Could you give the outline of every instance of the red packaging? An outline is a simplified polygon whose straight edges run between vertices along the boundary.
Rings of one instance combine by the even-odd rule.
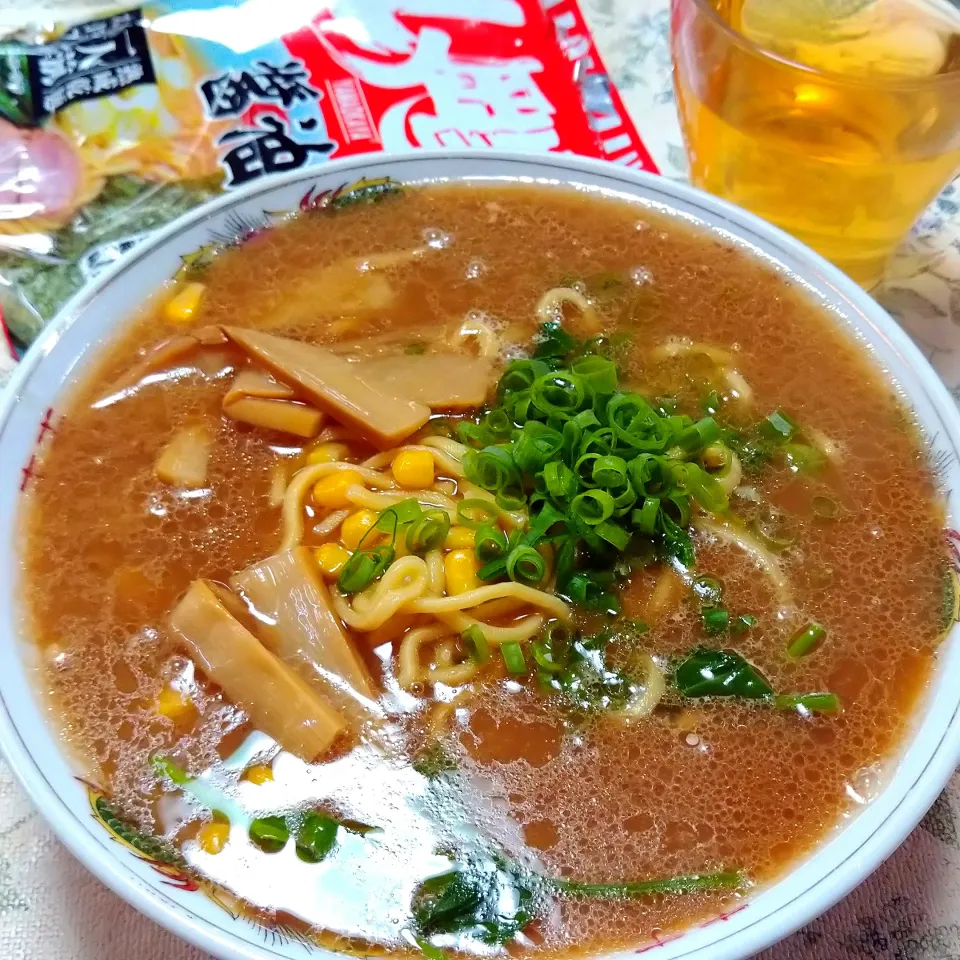
[[[575,0],[517,0],[310,0],[292,5],[278,0],[236,0],[209,7],[206,0],[148,0],[142,6],[48,29],[25,25],[21,34],[0,43],[0,300],[8,326],[20,343],[29,344],[71,294],[166,223],[220,192],[344,156],[383,151],[493,149],[527,152],[572,152],[656,171],[608,78]]]

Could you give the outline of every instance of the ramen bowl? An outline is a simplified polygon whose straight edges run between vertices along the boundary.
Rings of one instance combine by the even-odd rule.
[[[931,367],[896,323],[850,279],[795,240],[752,215],[689,187],[607,164],[567,157],[469,153],[350,159],[313,167],[226,195],[184,217],[143,244],[75,297],[30,349],[5,392],[0,407],[0,534],[5,549],[0,552],[0,651],[7,666],[0,677],[0,744],[18,780],[66,846],[100,880],[150,918],[213,956],[254,960],[332,956],[331,952],[283,929],[268,929],[205,896],[188,875],[115,820],[109,798],[87,777],[61,742],[33,674],[36,656],[21,615],[20,522],[23,497],[42,465],[41,452],[58,425],[65,389],[88,367],[105,341],[198,251],[272,217],[308,208],[315,200],[366,182],[498,184],[544,184],[627,199],[643,209],[673,217],[781,273],[802,290],[804,296],[856,339],[913,412],[924,433],[946,507],[948,536],[960,507],[960,418],[953,402]],[[871,799],[851,808],[839,825],[774,883],[750,890],[735,910],[661,939],[656,955],[663,960],[740,960],[784,937],[844,897],[896,849],[937,797],[960,761],[960,688],[953,680],[960,671],[958,628],[953,623],[937,650],[931,681],[923,692],[899,752],[887,764]],[[608,953],[611,960],[631,953]]]

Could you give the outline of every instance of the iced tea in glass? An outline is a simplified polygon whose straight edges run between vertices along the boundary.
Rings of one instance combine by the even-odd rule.
[[[694,184],[753,211],[813,247],[867,288],[880,279],[885,261],[924,208],[960,168],[960,9],[947,0],[672,0],[671,38],[678,105]]]

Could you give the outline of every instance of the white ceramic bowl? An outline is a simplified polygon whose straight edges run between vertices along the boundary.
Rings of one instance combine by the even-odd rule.
[[[477,152],[455,155],[425,154],[355,158],[314,167],[224,196],[173,223],[72,299],[25,357],[0,402],[0,671],[0,744],[18,779],[60,838],[91,871],[134,906],[170,930],[219,958],[258,960],[334,956],[327,951],[291,941],[229,914],[191,887],[190,881],[123,844],[95,814],[97,795],[77,780],[30,676],[31,647],[25,643],[18,614],[18,517],[22,483],[28,482],[38,445],[46,440],[63,389],[150,293],[175,274],[181,255],[263,220],[266,211],[296,211],[303,198],[365,178],[389,177],[402,182],[445,180],[542,182],[610,193],[677,216],[767,261],[775,269],[794,276],[814,299],[865,346],[896,384],[924,427],[948,503],[948,526],[953,527],[960,508],[960,415],[936,374],[896,323],[850,279],[792,238],[744,211],[686,186],[600,162],[553,155],[542,157]],[[871,803],[853,812],[822,844],[777,883],[755,893],[732,915],[692,929],[656,950],[657,960],[740,960],[779,940],[832,905],[870,874],[907,836],[943,788],[960,759],[960,629],[956,625],[938,652],[935,674],[900,756],[893,759],[882,791]]]

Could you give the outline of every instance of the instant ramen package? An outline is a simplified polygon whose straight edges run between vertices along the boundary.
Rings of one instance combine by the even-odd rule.
[[[270,0],[168,0],[135,8],[108,8],[85,22],[25,27],[0,41],[0,299],[9,331],[20,344],[28,344],[73,293],[155,230],[211,196],[278,174],[360,153],[419,149],[494,149],[572,152],[656,170],[603,69],[575,0],[397,0],[329,0],[293,4]]]

